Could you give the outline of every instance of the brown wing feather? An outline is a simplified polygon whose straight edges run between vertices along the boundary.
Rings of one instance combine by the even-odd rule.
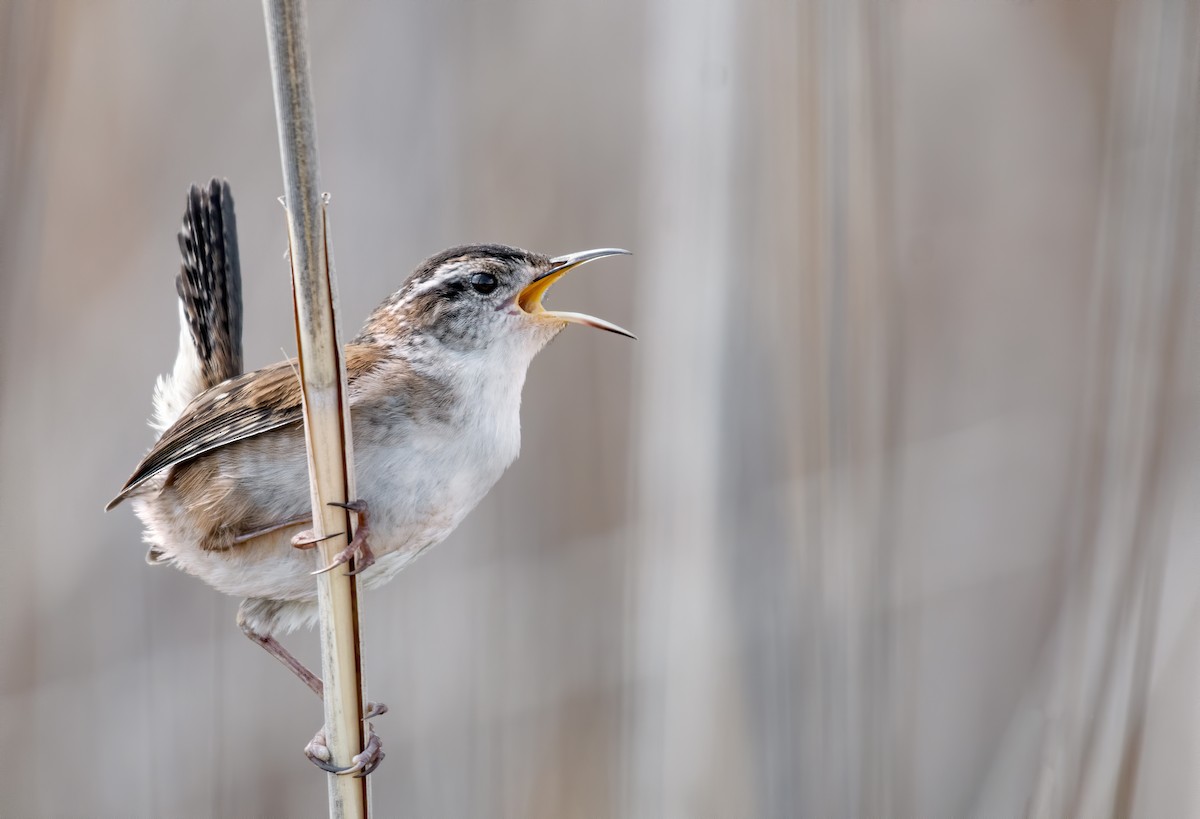
[[[171,466],[188,461],[224,446],[286,426],[302,422],[301,393],[296,361],[292,359],[220,383],[197,396],[185,409],[175,424],[168,428],[139,464],[118,495],[106,508],[113,508],[147,481]],[[346,349],[347,374],[352,398],[355,392],[354,383],[377,366],[385,355],[378,347],[351,343]]]

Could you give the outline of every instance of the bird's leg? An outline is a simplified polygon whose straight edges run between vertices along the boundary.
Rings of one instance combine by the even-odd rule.
[[[339,768],[331,764],[332,755],[326,744],[324,727],[320,729],[304,750],[305,755],[316,765],[327,772],[338,774],[352,774],[360,777],[368,775],[376,769],[385,756],[382,745],[369,720],[387,713],[388,707],[382,702],[367,702],[363,717],[368,733],[368,739],[363,751],[353,757],[350,766]],[[281,662],[323,700],[323,681],[308,669],[273,637],[256,631],[239,611],[238,624],[245,635]]]
[[[308,513],[303,513],[292,518],[269,524],[257,529],[239,533],[233,540],[233,544],[237,545],[258,537],[289,527],[310,522],[312,516]],[[293,538],[294,545],[301,545],[296,543]]]
[[[264,649],[291,671],[319,697],[323,698],[323,684],[321,679],[296,658],[277,640],[273,636],[259,632],[248,621],[239,609],[238,625],[246,636]]]
[[[375,563],[375,557],[368,543],[369,527],[368,505],[361,499],[347,503],[330,502],[329,505],[345,509],[355,513],[358,518],[358,523],[353,532],[353,536],[347,546],[335,556],[334,560],[327,566],[312,573],[321,574],[347,563],[354,557],[355,567],[349,574],[354,575],[359,574]],[[293,545],[302,548],[309,548],[312,544],[319,542],[311,531],[305,531],[293,538]]]

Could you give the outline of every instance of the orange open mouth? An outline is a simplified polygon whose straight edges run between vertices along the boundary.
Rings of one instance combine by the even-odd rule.
[[[571,270],[593,260],[615,255],[629,255],[629,251],[613,248],[604,248],[579,252],[558,257],[551,259],[552,268],[537,277],[519,293],[516,300],[517,304],[526,314],[539,319],[549,319],[586,325],[636,339],[634,334],[614,324],[595,317],[580,313],[546,310],[542,303],[543,296],[555,282]]]

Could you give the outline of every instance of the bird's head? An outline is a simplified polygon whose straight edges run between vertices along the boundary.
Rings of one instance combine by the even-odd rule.
[[[552,258],[503,245],[484,244],[454,247],[425,260],[399,290],[371,315],[360,338],[397,343],[416,338],[436,340],[441,346],[462,351],[512,347],[528,353],[529,358],[570,323],[586,325],[634,338],[632,333],[612,323],[580,313],[547,310],[541,301],[552,284],[572,269],[607,256],[629,254],[626,250],[605,248],[574,253]]]

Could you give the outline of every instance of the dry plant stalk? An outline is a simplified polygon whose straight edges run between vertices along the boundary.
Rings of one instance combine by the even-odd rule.
[[[306,14],[303,0],[263,0],[283,169],[298,347],[315,533],[319,537],[338,532],[346,533],[319,543],[318,566],[328,566],[346,545],[350,527],[349,513],[328,503],[354,499],[349,406],[342,350],[337,332],[335,287],[332,278],[324,204],[320,194],[314,113],[310,85]],[[363,712],[356,583],[346,570],[338,570],[317,575],[326,740],[335,765],[345,768],[364,746]],[[329,775],[330,817],[367,817],[369,806],[366,778]]]

